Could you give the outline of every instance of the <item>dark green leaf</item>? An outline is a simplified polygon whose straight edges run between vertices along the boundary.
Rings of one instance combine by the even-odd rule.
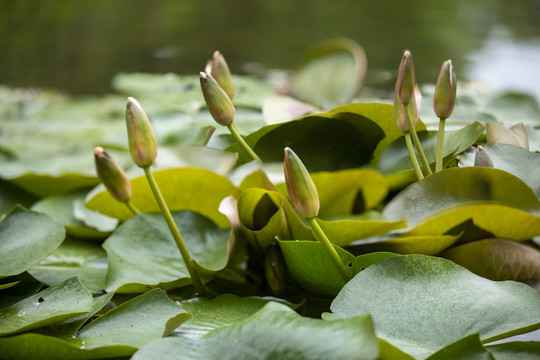
[[[540,341],[525,341],[523,342],[511,342],[488,346],[487,348],[489,352],[493,354],[495,360],[537,360],[540,356]]]

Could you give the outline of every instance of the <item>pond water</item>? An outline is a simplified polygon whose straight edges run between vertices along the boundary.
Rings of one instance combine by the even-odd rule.
[[[0,83],[15,86],[39,86],[59,88],[71,93],[104,93],[109,91],[112,75],[122,71],[198,73],[215,49],[222,50],[234,73],[245,73],[255,69],[292,68],[310,46],[321,40],[341,36],[354,39],[365,48],[369,62],[368,85],[392,90],[396,69],[405,48],[413,52],[419,82],[435,82],[440,65],[447,58],[453,59],[459,79],[484,82],[488,87],[509,88],[531,92],[540,97],[540,16],[540,0],[455,0],[449,1],[415,0],[399,2],[394,0],[337,0],[332,2],[324,0],[163,0],[159,1],[129,0],[106,1],[102,0],[1,0],[0,5]]]

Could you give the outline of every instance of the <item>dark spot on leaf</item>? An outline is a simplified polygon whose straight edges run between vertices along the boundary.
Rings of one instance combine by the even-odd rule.
[[[38,302],[40,303],[45,301],[46,300],[42,297],[39,297]]]
[[[350,268],[354,267],[353,266],[353,264],[354,263],[351,262],[347,263],[347,266]]]

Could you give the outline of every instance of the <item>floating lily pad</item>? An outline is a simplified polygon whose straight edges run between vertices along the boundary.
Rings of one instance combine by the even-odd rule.
[[[468,203],[470,204],[457,205],[445,210],[440,211],[428,217],[415,227],[405,234],[413,236],[421,235],[460,234],[465,238],[470,227],[473,232],[481,229],[485,235],[491,234],[491,236],[519,241],[526,241],[540,234],[540,217],[512,207],[502,205],[485,203]],[[468,226],[472,222],[473,227]]]
[[[534,192],[520,179],[515,176],[504,171],[492,168],[468,167],[466,168],[450,168],[436,173],[419,182],[412,184],[392,199],[385,208],[383,214],[391,220],[404,219],[411,225],[416,223],[423,218],[440,210],[446,209],[454,205],[478,201],[492,201],[526,211],[532,211],[540,209],[540,202]]]
[[[148,345],[134,355],[133,360],[170,359],[203,360],[218,359],[249,359],[266,358],[319,360],[335,358],[347,360],[378,359],[378,344],[374,334],[373,325],[369,316],[359,316],[353,318],[327,321],[302,317],[285,305],[270,302],[256,314],[234,325],[217,329],[199,338],[193,339],[178,337],[170,337]]]
[[[378,235],[384,234],[396,229],[405,228],[407,225],[405,221],[396,221],[392,222],[388,221],[358,220],[347,219],[332,221],[325,221],[319,219],[318,222],[320,226],[332,243],[341,246],[345,246],[349,245],[354,241]]]
[[[42,199],[35,203],[32,208],[34,211],[46,213],[65,226],[68,235],[86,238],[104,238],[112,233],[118,224],[118,220],[113,218],[107,217],[99,213],[86,209],[82,209],[79,204],[84,200],[87,192],[79,192],[60,195],[53,195]],[[82,221],[75,217],[75,212],[76,208],[80,213],[78,214],[93,220],[92,227],[90,227]]]
[[[131,355],[139,348],[152,341],[167,335],[190,317],[181,308],[169,299],[164,292],[156,289],[131,300],[111,310],[101,317],[82,328],[76,337],[56,337],[33,333],[27,333],[9,337],[0,338],[0,351],[5,359],[17,359],[26,358],[50,360],[57,359],[73,360],[110,358]]]
[[[65,281],[0,310],[0,336],[10,335],[52,324],[68,318],[80,315],[89,311],[92,305],[92,296],[90,292],[82,286],[76,278],[72,278]]]
[[[372,314],[378,336],[396,347],[417,358],[424,358],[460,339],[467,335],[478,333],[483,343],[534,330],[540,328],[540,293],[526,285],[512,282],[494,282],[475,275],[467,270],[445,259],[418,255],[406,255],[387,259],[371,266],[358,274],[345,286],[332,303],[331,309],[335,316],[348,318],[362,314]]]
[[[37,265],[28,270],[29,274],[38,280],[50,286],[72,277],[77,276],[82,284],[88,289],[92,291],[97,291],[103,289],[105,284],[105,277],[107,270],[107,263],[106,254],[99,244],[89,243],[78,241],[71,239],[66,239],[55,251],[44,259]]]
[[[224,229],[230,226],[226,218],[217,210],[222,199],[230,195],[236,196],[239,190],[226,178],[206,169],[196,168],[174,168],[154,172],[153,174],[167,204],[171,211],[189,210],[197,212],[207,217]],[[86,201],[86,206],[103,214],[123,220],[130,219],[133,215],[124,204],[117,201],[104,188],[98,188],[93,192],[89,194]],[[143,212],[158,212],[159,208],[145,176],[131,179],[132,187],[132,204]]]
[[[124,223],[106,241],[103,245],[108,254],[108,270],[105,289],[119,293],[131,293],[142,292],[154,287],[169,289],[190,284],[191,280],[189,274],[174,240],[161,214],[141,214]],[[230,231],[221,229],[208,219],[195,213],[186,211],[172,214],[191,255],[203,271],[212,273],[224,268],[228,260],[227,244]]]
[[[0,277],[4,277],[19,274],[36,265],[43,259],[55,250],[61,244],[65,237],[65,231],[62,225],[47,215],[25,210],[21,208],[16,208],[0,222],[0,262],[2,265],[0,269]]]
[[[352,40],[344,38],[338,38],[324,41],[316,45],[308,51],[300,66],[294,73],[291,83],[291,91],[294,96],[302,100],[320,107],[330,107],[349,102],[356,94],[362,86],[367,70],[367,58],[363,49],[359,44]]]
[[[354,246],[355,251],[363,253],[382,251],[392,252],[402,254],[413,254],[436,255],[454,244],[459,239],[459,235],[426,235],[422,236],[407,236],[384,239],[384,235],[381,239],[371,240],[357,242]]]
[[[223,294],[214,299],[196,298],[181,302],[181,307],[193,316],[173,332],[172,335],[190,338],[197,338],[203,336],[211,331],[219,328],[233,325],[248,318],[264,307],[267,303],[279,299],[250,297],[240,297],[230,294]]]
[[[429,357],[425,360],[465,360],[469,359],[482,360],[493,360],[493,359],[490,353],[482,344],[478,334],[472,334],[445,347]]]
[[[342,277],[327,253],[318,241],[278,241],[281,250],[290,276],[294,280],[305,289],[311,292],[334,295],[338,293],[345,284]],[[397,254],[385,253],[375,253],[356,257],[338,246],[333,246],[344,263],[348,268],[349,272],[352,276],[369,266],[388,257],[395,256]]]
[[[496,360],[512,360],[516,359],[525,360],[537,360],[540,356],[540,341],[524,341],[522,342],[515,342],[503,343],[495,345],[488,346],[487,348]]]
[[[520,281],[540,279],[540,252],[532,247],[512,241],[501,239],[486,239],[484,240],[476,241],[451,248],[444,252],[442,256],[470,270],[476,274],[494,280],[513,280]]]

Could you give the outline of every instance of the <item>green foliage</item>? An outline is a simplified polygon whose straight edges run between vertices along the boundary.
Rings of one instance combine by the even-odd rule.
[[[235,122],[264,163],[255,163],[220,126],[209,140],[206,133],[215,124],[206,109],[196,76],[120,74],[112,82],[117,92],[139,98],[150,118],[158,141],[158,156],[152,171],[190,253],[206,294],[199,296],[184,263],[141,170],[130,166],[124,123],[124,99],[114,95],[101,98],[72,98],[49,93],[31,95],[23,105],[27,112],[24,118],[11,117],[0,124],[0,211],[5,214],[0,223],[0,353],[2,358],[95,359],[132,356],[136,359],[220,359],[225,358],[334,359],[497,359],[538,357],[538,342],[494,344],[488,342],[540,329],[540,294],[528,285],[540,280],[540,194],[537,110],[530,97],[513,94],[478,94],[468,88],[459,96],[445,136],[444,159],[446,168],[415,183],[402,133],[395,126],[392,106],[381,102],[357,102],[329,108],[354,98],[365,64],[359,48],[341,40],[317,47],[294,73],[290,94],[276,98],[268,81],[235,76]],[[318,222],[352,278],[347,284],[308,224],[292,208],[283,179],[283,147],[291,147],[305,163],[319,194],[320,208]],[[109,150],[131,178],[133,210],[114,199],[98,181],[92,161],[93,147],[100,145]],[[502,143],[484,147],[495,168],[474,167],[475,146],[484,141],[484,119],[510,126],[517,120],[525,122],[533,152]],[[435,160],[436,134],[419,121],[417,127],[429,163]]]

